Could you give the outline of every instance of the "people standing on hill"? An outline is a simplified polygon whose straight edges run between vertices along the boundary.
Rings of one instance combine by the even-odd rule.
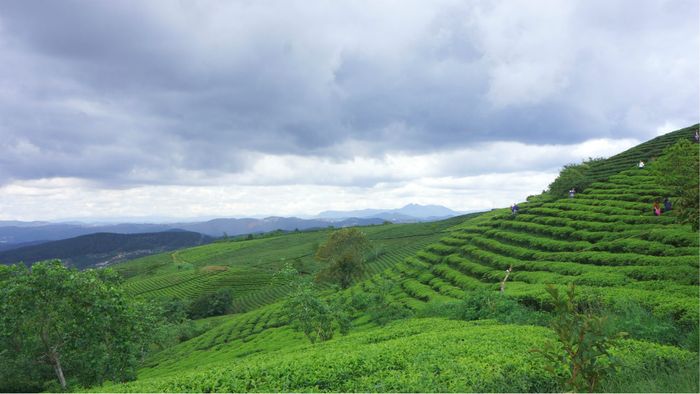
[[[511,207],[512,215],[516,215],[518,212],[519,208],[517,204],[515,202]]]
[[[653,205],[653,211],[656,217],[661,215],[661,211],[659,201],[655,201]]]
[[[669,199],[670,198],[665,198],[663,202],[664,208],[664,212],[667,212],[671,210],[672,209],[672,205]]]
[[[575,188],[572,187],[569,191],[569,198],[573,198],[576,192]]]
[[[638,167],[639,169],[643,169],[645,167],[645,163],[644,162],[640,160],[639,165],[638,163]]]
[[[694,134],[694,140],[696,143],[700,143],[700,135],[698,131],[697,130]]]

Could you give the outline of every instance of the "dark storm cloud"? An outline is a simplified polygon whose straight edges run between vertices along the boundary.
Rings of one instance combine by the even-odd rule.
[[[680,127],[697,121],[698,80],[698,5],[695,1],[621,2],[414,2],[316,2],[46,2],[4,1],[0,5],[0,181],[54,177],[78,177],[112,184],[191,183],[194,175],[203,183],[209,176],[246,170],[251,164],[250,153],[310,155],[342,160],[361,153],[380,156],[390,151],[429,152],[468,146],[477,142],[498,141],[571,144],[595,137],[650,138],[658,127],[670,121]],[[362,153],[347,148],[362,145]]]

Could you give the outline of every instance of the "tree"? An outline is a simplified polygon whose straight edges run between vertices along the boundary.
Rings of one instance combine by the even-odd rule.
[[[285,302],[285,310],[288,319],[293,328],[304,333],[311,343],[332,339],[337,325],[342,334],[346,334],[350,327],[350,321],[345,303],[339,300],[329,302],[322,298],[318,290],[310,280],[301,276],[291,263],[286,263],[273,277],[273,282],[290,283],[293,289]]]
[[[397,285],[395,282],[384,279],[378,279],[375,283],[371,290],[359,292],[352,295],[351,304],[354,309],[366,313],[371,321],[381,326],[385,325],[392,321],[405,318],[410,316],[414,313],[410,308],[400,302],[395,300],[392,294]]]
[[[673,207],[680,222],[691,225],[694,231],[698,230],[699,225],[700,197],[700,178],[699,174],[700,168],[698,145],[684,139],[665,150],[664,154],[652,165],[659,184],[669,189],[675,199]]]
[[[316,259],[322,262],[326,262],[327,266],[319,272],[318,279],[328,279],[339,284],[341,288],[346,289],[352,282],[353,276],[364,272],[365,253],[371,249],[371,245],[365,234],[355,228],[345,228],[332,233],[329,238],[324,244],[320,246],[316,253]]]
[[[40,385],[54,378],[64,390],[70,380],[82,385],[99,384],[105,380],[122,381],[135,378],[135,370],[151,334],[154,320],[143,306],[128,299],[118,285],[120,276],[110,270],[89,270],[81,272],[63,267],[59,261],[35,263],[30,270],[23,265],[12,266],[2,274],[0,286],[0,366],[0,391],[37,390],[45,389]]]

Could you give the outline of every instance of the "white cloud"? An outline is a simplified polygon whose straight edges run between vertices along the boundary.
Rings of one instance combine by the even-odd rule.
[[[458,210],[480,210],[506,206],[533,194],[538,194],[551,183],[562,165],[589,157],[605,156],[618,152],[636,144],[635,140],[591,140],[580,144],[540,146],[509,142],[484,143],[474,148],[419,155],[389,154],[380,159],[357,157],[343,161],[334,161],[321,157],[257,155],[251,157],[251,166],[243,173],[200,180],[202,184],[140,186],[123,189],[108,189],[77,178],[54,178],[31,181],[16,181],[0,188],[0,219],[50,220],[72,218],[157,216],[185,218],[207,216],[311,215],[327,209],[394,208],[410,203],[439,204]]]
[[[606,0],[392,1],[171,2],[88,2],[70,3],[0,2],[0,166],[0,216],[53,218],[80,215],[145,215],[156,209],[166,216],[311,213],[321,210],[441,201],[457,209],[508,203],[545,188],[561,165],[590,157],[609,156],[657,134],[699,122],[699,32],[697,0],[610,1]]]

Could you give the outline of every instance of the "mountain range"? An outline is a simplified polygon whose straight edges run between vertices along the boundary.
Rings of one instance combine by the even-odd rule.
[[[443,206],[434,205],[409,204],[401,208],[395,209],[369,209],[345,211],[324,211],[317,215],[317,218],[330,220],[347,218],[351,217],[360,218],[378,218],[394,222],[408,222],[431,221],[462,215],[469,212],[461,212],[455,211]]]
[[[108,233],[127,234],[150,233],[178,230],[200,233],[212,237],[231,236],[255,233],[263,233],[278,230],[290,231],[329,227],[343,227],[380,224],[385,221],[398,222],[411,222],[430,221],[462,214],[441,206],[410,204],[402,208],[389,210],[371,209],[356,211],[326,211],[312,218],[284,217],[269,217],[261,219],[251,218],[221,218],[198,222],[162,223],[135,223],[101,224],[72,222],[68,223],[0,221],[0,251],[14,249],[18,247],[35,245],[43,242],[54,241],[98,233]]]

